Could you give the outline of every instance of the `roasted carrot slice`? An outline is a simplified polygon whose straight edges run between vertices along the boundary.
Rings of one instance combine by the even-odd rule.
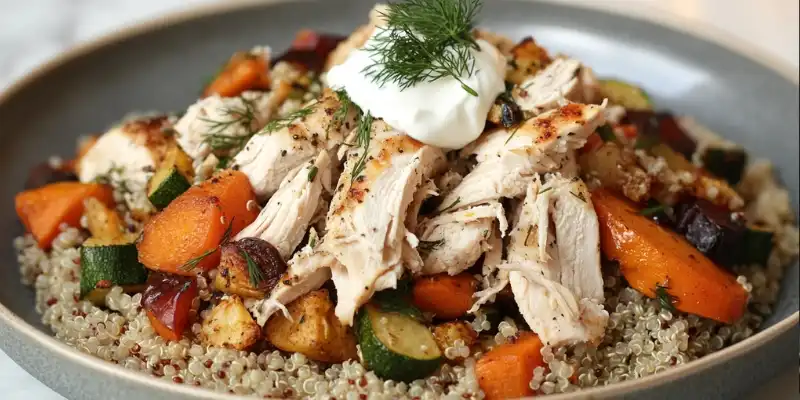
[[[214,79],[205,89],[203,93],[204,97],[210,96],[216,94],[222,97],[232,97],[240,95],[243,92],[249,90],[266,90],[270,88],[269,67],[265,58],[262,56],[244,52],[234,54],[228,62]]]
[[[748,294],[732,275],[718,267],[678,234],[663,228],[640,214],[636,207],[603,188],[592,192],[592,200],[600,222],[601,248],[607,258],[618,261],[623,275],[632,287],[649,297],[665,297],[663,301],[671,301],[676,309],[726,323],[731,323],[739,319],[745,311]]]
[[[17,214],[27,230],[34,236],[40,248],[47,249],[59,232],[59,226],[63,223],[73,227],[79,226],[80,219],[84,211],[84,200],[93,197],[108,206],[113,207],[114,203],[112,190],[109,186],[91,183],[69,182],[57,182],[19,193],[15,198],[15,206]]]
[[[468,273],[463,273],[453,276],[442,274],[421,278],[415,281],[412,288],[412,301],[420,310],[433,313],[439,318],[446,319],[453,319],[463,316],[472,306],[476,283],[474,277]]]
[[[477,361],[475,371],[479,385],[485,394],[487,400],[497,400],[518,398],[533,395],[534,391],[530,387],[530,383],[533,377],[534,369],[539,366],[545,366],[541,353],[543,345],[539,337],[531,332],[522,332],[514,342],[500,345],[492,349]]]
[[[178,197],[161,212],[150,219],[144,228],[141,239],[137,246],[140,262],[150,269],[181,275],[194,275],[197,270],[205,270],[218,266],[220,254],[217,248],[227,227],[219,199],[211,196],[186,196],[185,194]]]
[[[216,174],[211,178],[191,188],[186,192],[188,196],[206,194],[217,198],[224,214],[226,221],[230,222],[232,219],[232,225],[231,234],[234,235],[253,222],[258,215],[258,207],[252,207],[248,208],[247,204],[251,201],[256,202],[256,196],[246,175],[242,172],[231,170],[226,170]]]

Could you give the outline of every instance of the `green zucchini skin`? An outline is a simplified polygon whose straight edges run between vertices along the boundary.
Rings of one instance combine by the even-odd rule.
[[[639,87],[629,83],[618,80],[609,79],[599,80],[600,90],[604,96],[608,98],[611,103],[619,105],[627,109],[638,110],[651,110],[653,105],[647,93]]]
[[[367,367],[380,377],[408,383],[428,376],[436,370],[442,363],[441,356],[431,359],[416,359],[390,350],[378,337],[373,331],[371,313],[381,313],[375,308],[368,305],[361,309],[357,317],[357,334],[363,360]],[[409,323],[420,323],[412,317],[407,316]],[[431,340],[431,345],[436,346],[435,341]]]
[[[150,188],[148,198],[153,205],[157,210],[161,210],[167,206],[172,201],[191,187],[191,183],[183,176],[175,166],[172,166],[164,179],[160,182],[151,182],[151,184],[158,185]]]
[[[94,304],[102,303],[105,297],[104,293],[112,286],[121,286],[128,289],[143,285],[147,281],[148,273],[144,266],[138,260],[138,253],[134,243],[109,244],[85,244],[80,248],[81,260],[81,271],[80,288],[81,298],[90,299]]]
[[[773,247],[773,243],[774,233],[760,228],[751,226],[745,230],[743,244],[743,257],[747,264],[755,264],[765,266]]]

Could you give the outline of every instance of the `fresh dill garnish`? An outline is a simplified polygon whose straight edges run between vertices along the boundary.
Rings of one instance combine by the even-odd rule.
[[[536,115],[531,115],[531,116],[521,121],[514,129],[504,143],[504,145],[508,144],[511,140],[516,134],[518,130],[530,120],[534,118],[535,116]]]
[[[671,312],[676,312],[674,305],[677,301],[676,297],[672,295],[667,291],[668,287],[668,280],[662,285],[657,283],[654,291],[656,297],[660,304],[661,308],[667,310]]]
[[[440,248],[445,243],[445,239],[440,239],[438,240],[430,241],[420,240],[417,247],[418,251],[424,253],[428,253],[435,249]]]
[[[317,103],[315,102],[288,114],[284,117],[270,121],[259,133],[261,134],[268,133],[272,133],[292,125],[297,120],[305,117],[311,114],[314,110],[313,106]]]
[[[582,194],[584,193],[577,194],[571,191],[569,193],[578,199],[585,203],[587,202],[585,196]]]
[[[532,232],[533,228],[532,224],[531,226],[528,226],[528,227],[525,238],[523,244],[524,246],[528,246],[528,241]]]
[[[387,21],[386,27],[381,28],[365,48],[373,57],[375,61],[362,70],[374,82],[380,85],[390,82],[397,84],[401,91],[422,82],[432,82],[445,77],[451,77],[461,83],[462,88],[473,96],[478,96],[477,92],[462,81],[463,75],[472,76],[475,71],[475,58],[471,51],[480,49],[472,33],[476,18],[481,8],[481,0],[408,0],[401,2],[389,3],[387,11],[381,14]]]
[[[329,127],[335,125],[339,126],[344,123],[345,120],[351,109],[355,109],[360,116],[361,112],[360,108],[352,102],[350,98],[344,90],[339,90],[335,92],[340,103],[340,107],[335,111],[332,117],[333,119],[333,124],[329,125]]]
[[[646,217],[650,217],[665,211],[666,207],[663,205],[658,204],[654,206],[643,209],[639,212],[639,214]]]
[[[442,213],[454,208],[455,206],[459,204],[461,200],[460,197],[457,197],[452,203],[446,207],[440,210],[440,213]]]
[[[313,181],[316,176],[318,172],[318,168],[317,166],[313,166],[309,169],[308,176],[308,180],[309,182],[313,182]]]
[[[313,249],[316,245],[317,240],[317,236],[316,235],[312,235],[309,237],[308,246]]]
[[[241,96],[242,107],[224,107],[219,111],[228,117],[217,120],[201,116],[200,120],[206,123],[208,127],[208,131],[203,139],[213,151],[224,151],[238,148],[245,144],[255,133],[253,125],[257,120],[254,101]],[[246,130],[245,135],[237,135],[233,136],[227,131],[235,127],[240,127]]]
[[[358,124],[356,130],[355,144],[362,149],[362,152],[352,169],[350,177],[351,179],[351,185],[360,175],[366,167],[369,150],[369,144],[371,139],[371,135],[373,120],[373,116],[368,112],[359,118]]]
[[[206,251],[200,255],[191,259],[179,267],[178,269],[184,271],[191,271],[195,269],[200,262],[218,250],[221,246],[229,241],[231,237],[232,233],[232,226],[234,218],[232,218],[223,234],[219,244],[213,248]]]
[[[117,191],[123,194],[130,194],[134,192],[129,187],[127,181],[122,177],[125,172],[125,167],[117,165],[112,162],[111,166],[105,174],[100,174],[93,179],[93,182],[100,184],[109,185]]]
[[[256,288],[263,282],[265,278],[263,270],[261,268],[252,258],[245,250],[240,248],[239,250],[246,262],[250,281],[251,285]]]
[[[537,194],[542,194],[547,192],[553,189],[553,187],[547,187],[549,188],[545,188],[537,192]]]

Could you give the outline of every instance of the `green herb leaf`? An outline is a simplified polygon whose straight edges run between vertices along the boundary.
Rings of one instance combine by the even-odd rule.
[[[389,3],[387,12],[381,14],[388,22],[364,49],[373,54],[375,62],[362,71],[374,82],[381,85],[391,82],[399,86],[402,91],[421,82],[432,82],[445,77],[452,77],[461,83],[462,88],[473,96],[478,96],[477,92],[462,81],[462,77],[473,75],[475,68],[475,59],[470,50],[480,49],[472,34],[476,18],[481,8],[481,0],[408,0],[403,2]]]
[[[201,261],[212,254],[217,251],[218,247],[213,248],[206,251],[200,255],[191,259],[184,264],[179,267],[179,270],[184,271],[190,271],[194,270]]]
[[[351,185],[360,175],[366,167],[367,159],[369,151],[369,146],[371,138],[372,126],[374,120],[370,113],[368,112],[359,119],[356,134],[356,145],[362,149],[361,155],[352,168],[350,177],[351,179]]]
[[[460,203],[460,197],[458,197],[449,205],[440,211],[440,213],[442,213],[452,209]]]
[[[654,215],[658,214],[666,210],[666,206],[662,205],[659,204],[654,206],[643,209],[639,212],[639,214],[646,217],[650,217]]]
[[[304,118],[312,113],[317,102],[314,102],[289,114],[284,117],[270,121],[258,134],[272,133],[292,125],[296,120]]]
[[[429,253],[433,250],[441,247],[445,243],[445,239],[440,239],[433,241],[428,241],[420,240],[418,245],[417,250],[422,253]]]
[[[316,176],[318,172],[318,168],[317,166],[313,166],[309,169],[308,176],[308,180],[309,182],[313,182],[313,181]]]
[[[224,108],[220,110],[226,117],[218,120],[209,119],[204,117],[199,119],[208,125],[208,131],[203,140],[211,147],[212,151],[224,151],[241,148],[255,133],[253,126],[257,119],[255,113],[255,105],[253,101],[240,95],[243,107]],[[231,127],[243,127],[248,132],[244,135],[240,135],[232,136],[227,132]]]
[[[663,285],[657,283],[655,291],[656,298],[657,298],[662,309],[664,309],[674,313],[676,310],[674,305],[677,301],[676,297],[668,293],[668,282],[664,282],[666,283]]]
[[[252,258],[245,250],[240,248],[240,253],[245,260],[247,265],[250,283],[254,288],[258,288],[265,278],[263,270],[261,268]]]

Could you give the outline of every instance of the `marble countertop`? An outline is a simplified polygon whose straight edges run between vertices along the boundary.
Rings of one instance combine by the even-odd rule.
[[[237,1],[230,0],[0,0],[0,64],[0,91],[31,69],[67,48],[131,24],[169,12],[216,1]],[[798,24],[799,2],[795,0],[762,0],[757,3],[750,0],[561,0],[570,3],[583,3],[602,8],[606,7],[626,11],[632,8],[650,7],[651,12],[671,13],[684,18],[693,23],[710,25],[739,39],[756,45],[798,67]],[[0,351],[0,397],[7,400],[35,399],[40,400],[62,400],[64,399],[33,378]],[[798,398],[798,370],[793,368],[765,385],[754,399]]]

